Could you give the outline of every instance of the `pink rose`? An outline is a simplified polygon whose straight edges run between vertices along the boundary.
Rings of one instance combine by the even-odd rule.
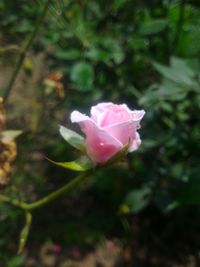
[[[146,112],[143,110],[136,110],[132,111],[128,108],[126,104],[119,105],[111,103],[101,103],[91,108],[91,116],[89,117],[83,114],[78,111],[73,111],[71,114],[71,121],[74,123],[79,123],[81,129],[86,136],[86,146],[87,152],[90,158],[96,163],[104,163],[114,156],[118,152],[126,145],[130,143],[129,152],[135,151],[141,143],[140,137],[137,131],[140,127],[140,122]]]

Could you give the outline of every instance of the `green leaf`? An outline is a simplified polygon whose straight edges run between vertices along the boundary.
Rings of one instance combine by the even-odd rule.
[[[184,99],[189,89],[189,87],[183,86],[168,79],[165,79],[164,77],[162,84],[160,85],[158,90],[157,93],[160,97],[161,98],[162,96],[162,99],[166,99],[171,101],[175,101]]]
[[[61,135],[64,139],[66,141],[72,146],[79,150],[83,152],[85,151],[85,141],[84,137],[83,137],[77,133],[63,126],[62,127],[61,125],[59,130]]]
[[[165,19],[156,19],[146,22],[143,23],[140,28],[140,34],[145,35],[151,35],[159,33],[163,31],[166,27],[168,23],[169,22]]]
[[[110,53],[107,51],[103,51],[105,50],[98,48],[100,49],[96,48],[92,48],[92,49],[86,52],[85,55],[90,59],[96,61],[101,61],[107,63],[110,59]]]
[[[118,42],[118,40],[117,39],[109,38],[108,37],[102,40],[102,46],[106,49],[109,54],[111,60],[112,59],[116,64],[120,64],[123,60],[125,56],[122,48]]]
[[[9,267],[18,267],[23,266],[23,264],[25,260],[24,256],[20,256],[19,255],[15,256],[9,259],[11,260],[8,260],[6,266]]]
[[[145,186],[140,189],[136,189],[131,191],[128,193],[122,206],[121,207],[121,212],[125,211],[130,212],[136,213],[140,211],[145,207],[146,207],[150,200],[151,189],[149,187]],[[126,206],[126,210],[125,208]]]
[[[77,62],[72,68],[70,76],[75,85],[77,90],[82,91],[87,91],[93,88],[92,87],[92,86],[94,78],[94,71],[92,65],[88,63],[84,62]]]
[[[161,73],[162,75],[168,79],[180,84],[184,86],[189,86],[189,87],[193,85],[194,84],[191,78],[188,74],[184,72],[179,70],[179,69],[166,66],[162,65],[158,63],[153,63],[153,64],[157,71]]]
[[[191,67],[190,68],[187,62],[185,62],[187,61],[176,57],[171,57],[170,61],[172,68],[173,68],[180,71],[180,72],[184,73],[189,76],[192,77],[194,77],[196,73],[195,72]]]
[[[81,54],[81,51],[79,50],[71,49],[66,51],[60,50],[58,50],[55,55],[58,59],[65,60],[73,60],[79,58],[80,58]]]
[[[86,156],[83,156],[78,159],[74,161],[68,162],[56,162],[47,158],[48,160],[58,166],[75,171],[79,171],[79,172],[88,170],[94,167],[94,165],[90,159]]]

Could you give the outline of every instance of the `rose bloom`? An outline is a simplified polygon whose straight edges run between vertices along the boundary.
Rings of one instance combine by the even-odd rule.
[[[140,127],[140,122],[146,112],[143,110],[130,110],[126,104],[121,104],[121,105],[110,103],[101,103],[91,108],[90,117],[83,114],[78,111],[73,111],[71,114],[71,121],[74,123],[79,123],[81,129],[86,136],[86,149],[89,156],[93,162],[98,163],[104,163],[114,156],[118,152],[125,146],[126,146],[128,143],[129,147],[128,151],[131,152],[135,151],[141,143],[140,137],[137,131]]]

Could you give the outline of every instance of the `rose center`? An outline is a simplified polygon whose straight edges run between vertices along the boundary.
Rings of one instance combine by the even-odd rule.
[[[130,114],[123,109],[119,108],[112,108],[114,109],[105,112],[102,117],[100,122],[100,126],[102,127],[106,127],[106,126],[118,123],[124,122],[130,119]]]

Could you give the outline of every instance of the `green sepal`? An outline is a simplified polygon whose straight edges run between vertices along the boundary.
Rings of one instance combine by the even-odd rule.
[[[84,137],[75,132],[70,129],[67,128],[63,126],[62,127],[61,125],[59,130],[61,135],[64,139],[66,141],[72,146],[77,149],[83,152],[85,151],[85,141]]]
[[[90,159],[86,156],[83,156],[74,161],[66,162],[56,162],[52,160],[47,158],[49,161],[58,166],[75,171],[81,172],[82,171],[86,171],[93,168],[94,166],[94,165]]]
[[[131,144],[128,144],[126,145],[118,152],[104,164],[102,165],[110,165],[118,161],[125,156],[128,152],[130,145]]]

